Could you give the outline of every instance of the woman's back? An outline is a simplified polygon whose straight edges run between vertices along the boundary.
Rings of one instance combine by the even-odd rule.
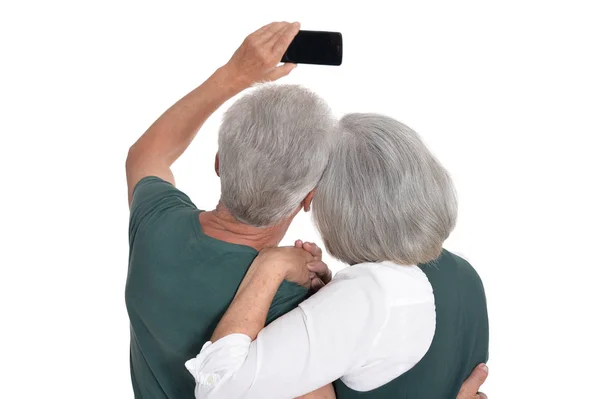
[[[479,363],[487,361],[489,336],[487,310],[484,290],[479,276],[467,261],[445,250],[439,258],[419,267],[427,277],[434,293],[436,312],[436,324],[434,338],[426,354],[413,368],[379,388],[366,392],[350,389],[341,379],[335,382],[336,397],[340,399],[365,398],[387,398],[434,399],[455,398],[462,383],[470,373]]]

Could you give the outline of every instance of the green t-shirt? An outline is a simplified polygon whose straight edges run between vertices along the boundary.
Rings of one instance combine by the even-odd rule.
[[[257,254],[255,249],[218,240],[204,234],[198,218],[200,213],[189,197],[169,183],[157,177],[146,177],[136,185],[132,198],[129,232],[130,255],[126,289],[126,303],[130,321],[130,364],[133,389],[136,398],[164,398],[177,399],[194,398],[194,380],[183,364],[198,354],[203,344],[209,340],[217,324],[229,306],[247,270]],[[307,289],[285,281],[279,289],[270,308],[267,323],[291,310],[307,297]]]

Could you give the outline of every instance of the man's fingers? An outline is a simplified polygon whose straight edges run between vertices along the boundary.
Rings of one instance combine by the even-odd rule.
[[[273,38],[273,51],[280,59],[287,49],[294,38],[298,33],[300,29],[300,25],[297,21],[287,27],[284,31],[280,32],[277,36]]]
[[[488,399],[487,395],[486,394],[481,392],[476,395],[476,399]]]
[[[295,243],[295,245],[293,245],[297,248],[303,248],[303,242],[300,240],[296,240]]]
[[[270,50],[279,39],[279,38],[287,32],[292,26],[293,25],[287,22],[286,22],[277,29],[278,30],[273,32],[271,36],[269,37],[267,42],[265,42],[265,46]]]
[[[274,81],[289,74],[296,66],[296,64],[291,63],[287,63],[275,68],[268,76],[268,80]]]
[[[473,380],[477,383],[479,388],[484,382],[485,382],[488,376],[489,372],[489,370],[486,364],[482,363],[481,363],[474,369],[469,378],[473,378]]]
[[[486,365],[482,363],[475,368],[467,379],[463,383],[459,392],[457,399],[467,399],[478,398],[477,394],[481,386],[487,378],[488,374],[488,369]]]
[[[261,28],[252,35],[255,37],[258,43],[264,43],[268,42],[275,32],[276,32],[282,27],[286,25],[286,22],[273,22]]]
[[[270,23],[265,25],[258,29],[249,36],[255,36],[257,37],[261,35],[274,24],[278,22],[272,22]]]

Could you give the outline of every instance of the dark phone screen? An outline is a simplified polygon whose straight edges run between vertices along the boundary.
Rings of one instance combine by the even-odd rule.
[[[342,61],[342,34],[338,32],[304,31],[301,29],[288,48],[282,59],[282,62],[328,65],[341,65]]]

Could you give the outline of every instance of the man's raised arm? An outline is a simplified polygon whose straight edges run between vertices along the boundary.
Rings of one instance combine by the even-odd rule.
[[[220,68],[201,85],[181,99],[160,116],[129,150],[126,165],[129,204],[131,204],[133,189],[142,178],[148,176],[156,176],[174,184],[174,179],[170,167],[187,148],[201,127],[211,114],[217,110],[223,103],[256,82],[276,80],[288,74],[295,65],[287,64],[278,67],[280,56],[287,48],[299,30],[299,23],[276,22],[265,26],[248,36],[226,65]]]

